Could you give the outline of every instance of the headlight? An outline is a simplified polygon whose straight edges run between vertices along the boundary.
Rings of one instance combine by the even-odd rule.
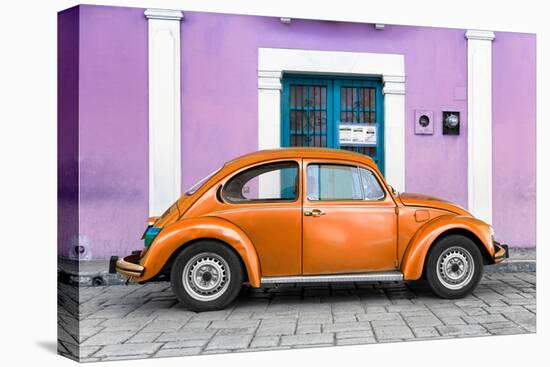
[[[152,227],[151,225],[146,231],[143,237],[144,239],[144,245],[145,247],[149,247],[158,234],[161,230],[163,228]]]

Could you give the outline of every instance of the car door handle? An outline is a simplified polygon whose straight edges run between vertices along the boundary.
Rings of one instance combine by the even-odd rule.
[[[325,212],[319,209],[314,209],[310,211],[305,211],[304,214],[305,216],[309,216],[318,217],[326,214]]]

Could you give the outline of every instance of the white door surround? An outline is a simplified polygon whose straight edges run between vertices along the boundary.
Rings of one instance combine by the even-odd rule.
[[[157,216],[161,214],[181,195],[181,149],[180,70],[180,22],[183,17],[182,11],[153,9],[147,9],[144,13],[148,20],[148,69],[149,91],[149,216]]]
[[[468,44],[468,172],[468,210],[475,216],[487,222],[492,224],[492,96],[492,42],[496,36],[490,31],[468,30],[465,34]]]
[[[298,72],[302,74],[324,74],[356,76],[374,76],[381,77],[384,84],[383,90],[384,98],[385,176],[389,184],[399,191],[405,191],[405,76],[404,55],[355,52],[327,51],[292,49],[258,48],[258,149],[268,149],[281,147],[281,80],[284,72]]]

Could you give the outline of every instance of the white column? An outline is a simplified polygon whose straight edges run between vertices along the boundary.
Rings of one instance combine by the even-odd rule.
[[[266,71],[258,70],[258,112],[259,116],[258,135],[258,150],[280,148],[281,134],[281,117],[280,113],[281,105],[281,86],[282,71]],[[259,176],[259,193],[260,197],[277,197],[280,193],[280,182],[266,175]]]
[[[405,191],[405,76],[399,76],[383,75],[384,113],[384,146],[385,178],[388,183],[393,186],[396,190],[401,192]]]
[[[181,192],[181,145],[180,74],[180,22],[183,17],[182,11],[152,9],[147,9],[144,13],[148,20],[148,63],[149,85],[149,212],[152,217],[162,214],[179,196]]]
[[[488,31],[468,30],[465,35],[468,41],[468,175],[468,209],[475,216],[489,223],[492,223],[492,42],[495,36],[493,32]]]

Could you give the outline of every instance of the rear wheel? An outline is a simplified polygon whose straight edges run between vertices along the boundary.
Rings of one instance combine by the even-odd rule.
[[[178,299],[182,303],[188,308],[194,311],[204,311],[222,309],[232,302],[238,295],[242,285],[243,273],[241,263],[237,255],[227,246],[217,242],[205,240],[189,245],[176,258],[171,270],[171,280],[172,288]]]
[[[471,293],[478,284],[483,273],[483,262],[482,255],[479,249],[473,241],[465,236],[457,235],[450,235],[438,241],[429,252],[428,258],[426,264],[426,278],[430,286],[434,293],[443,298],[461,298]]]

